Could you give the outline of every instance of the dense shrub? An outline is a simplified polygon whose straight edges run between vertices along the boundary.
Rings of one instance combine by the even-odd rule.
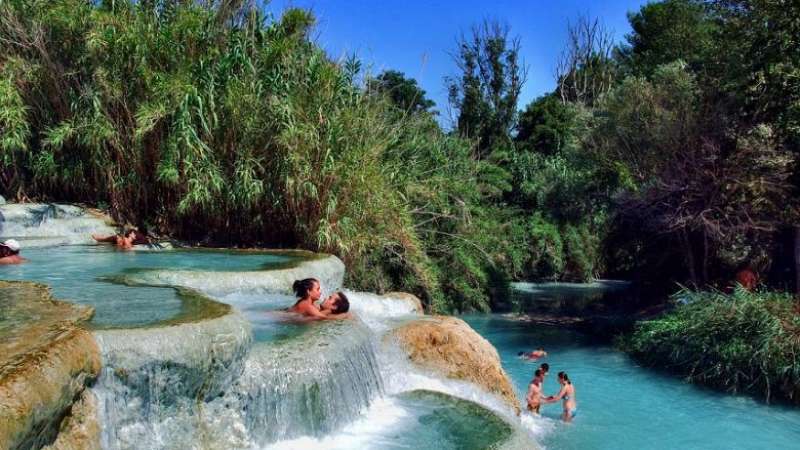
[[[776,292],[749,292],[737,287],[733,293],[683,290],[673,297],[679,304],[674,310],[660,318],[639,323],[633,334],[622,340],[622,346],[644,364],[662,367],[681,373],[690,381],[709,385],[733,392],[752,393],[762,396],[768,401],[774,398],[783,398],[800,403],[800,317],[797,313],[797,305],[790,295]]]

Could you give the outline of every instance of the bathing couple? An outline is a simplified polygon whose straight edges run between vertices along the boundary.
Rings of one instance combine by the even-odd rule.
[[[287,310],[290,312],[300,314],[307,318],[314,320],[340,319],[349,317],[349,301],[343,292],[339,291],[332,294],[317,305],[316,303],[321,297],[321,289],[319,281],[313,278],[308,278],[301,280],[296,280],[293,284],[293,289],[298,299],[294,305]]]
[[[552,396],[543,397],[542,388],[545,377],[549,371],[549,365],[544,363],[535,372],[534,377],[530,384],[526,398],[527,402],[527,409],[532,412],[539,414],[542,403],[554,403],[562,400],[563,412],[561,417],[564,422],[571,422],[575,416],[577,409],[574,386],[565,372],[558,372],[558,381],[561,386],[559,393]]]

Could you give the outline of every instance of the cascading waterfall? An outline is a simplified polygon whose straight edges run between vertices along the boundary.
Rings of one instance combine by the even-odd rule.
[[[5,204],[0,211],[0,236],[16,238],[23,241],[26,248],[69,244],[85,244],[93,242],[90,233],[113,234],[116,230],[107,222],[107,218],[92,213],[82,208],[69,205],[43,204]]]
[[[96,333],[104,359],[104,371],[95,389],[101,405],[104,448],[177,448],[189,441],[200,447],[251,448],[301,436],[322,436],[353,421],[383,393],[382,377],[376,354],[375,334],[359,319],[301,324],[284,323],[286,318],[271,311],[292,303],[292,298],[282,294],[264,295],[262,291],[271,291],[268,279],[276,272],[289,271],[284,275],[298,277],[304,271],[330,272],[328,285],[335,289],[341,278],[338,260],[331,259],[302,264],[299,268],[272,271],[268,277],[261,273],[260,287],[254,291],[249,281],[241,282],[241,276],[222,272],[141,271],[128,275],[128,283],[169,284],[193,287],[216,293],[216,298],[234,305],[243,312],[208,321],[163,328],[102,331]],[[262,328],[281,328],[292,330],[288,335],[264,333]]]
[[[303,435],[321,436],[352,421],[382,393],[382,382],[371,334],[365,326],[357,321],[313,324],[300,338],[258,343],[245,353],[244,346],[249,344],[249,337],[235,336],[226,343],[202,345],[212,332],[232,333],[224,327],[236,328],[232,323],[216,326],[206,334],[192,330],[174,332],[167,336],[148,338],[129,336],[122,341],[111,342],[108,335],[117,333],[122,340],[123,331],[98,334],[106,366],[94,390],[100,401],[104,448],[179,448],[188,441],[200,446],[215,445],[244,448]],[[119,356],[137,353],[137,346],[160,355],[140,354],[132,360]],[[167,349],[151,350],[167,342],[179,342],[174,354]],[[187,353],[197,358],[178,356]]]
[[[250,325],[240,314],[230,314],[220,318],[170,327],[146,329],[101,331],[95,333],[103,359],[103,370],[93,390],[98,399],[103,448],[176,448],[176,444],[190,436],[201,436],[204,425],[198,405],[224,394],[227,388],[241,375],[251,340]]]
[[[372,336],[361,323],[320,323],[299,339],[291,339],[272,344],[257,345],[247,358],[244,372],[231,391],[217,402],[223,402],[231,412],[242,415],[243,423],[253,442],[261,445],[302,435],[321,436],[354,420],[383,390],[381,375],[378,366]]]
[[[313,277],[320,279],[326,294],[340,289],[345,267],[336,257],[314,257],[300,262],[293,260],[269,270],[251,262],[240,264],[224,254],[196,254],[181,252],[133,256],[98,247],[78,251],[61,247],[56,251],[28,251],[33,264],[5,270],[3,277],[49,282],[58,290],[105,311],[109,320],[93,323],[102,361],[102,372],[90,390],[97,401],[97,417],[101,430],[100,445],[107,449],[305,448],[313,444],[338,448],[391,448],[415,444],[415,435],[428,436],[420,448],[440,446],[438,442],[466,428],[495,423],[485,414],[495,414],[515,426],[508,407],[470,383],[449,381],[416,370],[384,334],[406,321],[419,319],[419,301],[404,295],[380,295],[347,291],[354,319],[294,324],[289,316],[278,311],[295,301],[288,289],[294,279]],[[28,245],[86,242],[90,233],[112,233],[103,218],[77,208],[54,205],[5,205],[1,222],[6,236],[22,237]],[[204,295],[233,306],[229,307],[205,300],[186,303],[170,295],[152,296],[155,286],[190,288],[193,297]],[[163,315],[166,321],[132,321],[143,328],[128,328],[131,316],[143,313],[137,294],[154,301],[147,304],[146,316]],[[429,388],[452,397],[436,397],[416,392]],[[453,396],[471,400],[483,407],[460,404]],[[132,290],[122,295],[108,283]],[[516,430],[507,442],[519,440]],[[460,449],[456,439],[446,445]],[[398,429],[412,438],[398,437]],[[462,416],[461,409],[473,411]]]

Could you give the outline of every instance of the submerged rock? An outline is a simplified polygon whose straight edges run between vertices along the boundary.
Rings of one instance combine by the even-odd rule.
[[[471,401],[451,396],[441,392],[426,390],[414,390],[397,395],[400,405],[412,413],[418,425],[410,429],[404,429],[405,433],[394,432],[393,442],[399,448],[455,448],[467,450],[499,449],[514,450],[531,450],[540,448],[519,426],[512,425],[499,415],[482,405]]]
[[[56,437],[62,419],[73,406],[73,401],[80,396],[90,382],[96,378],[100,370],[100,352],[90,332],[81,328],[80,324],[91,317],[92,309],[53,300],[46,287],[33,283],[0,281],[0,309],[4,313],[0,317],[0,448],[37,448],[52,442]]]
[[[507,374],[503,369],[496,349],[461,319],[443,316],[425,316],[427,317],[403,325],[392,331],[391,336],[397,339],[411,361],[422,368],[436,372],[448,378],[469,381],[500,397],[519,414],[520,408],[519,403]]]

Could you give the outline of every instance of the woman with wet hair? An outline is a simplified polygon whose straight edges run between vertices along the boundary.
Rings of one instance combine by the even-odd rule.
[[[571,422],[575,416],[577,411],[577,405],[575,395],[575,389],[567,374],[563,371],[558,373],[558,382],[562,386],[558,394],[554,396],[550,396],[545,399],[545,403],[553,403],[563,399],[563,413],[561,417],[564,422]]]
[[[301,280],[296,280],[293,284],[293,289],[298,299],[294,305],[287,311],[299,314],[314,320],[345,318],[343,314],[339,314],[328,311],[322,311],[314,304],[321,298],[321,290],[319,281],[313,277]]]

